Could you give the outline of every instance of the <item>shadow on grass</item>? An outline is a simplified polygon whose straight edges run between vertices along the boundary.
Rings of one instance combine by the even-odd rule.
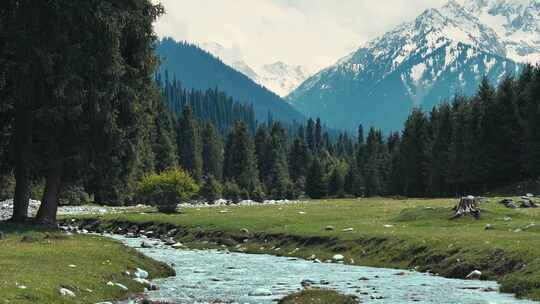
[[[59,229],[55,227],[32,224],[31,222],[23,224],[19,224],[13,223],[9,221],[0,221],[0,232],[7,234],[22,234],[43,233],[48,232],[50,233],[59,231]]]

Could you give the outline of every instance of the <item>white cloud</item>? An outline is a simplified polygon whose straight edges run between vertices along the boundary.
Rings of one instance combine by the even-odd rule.
[[[216,42],[228,48],[240,50],[248,64],[256,66],[281,60],[290,64],[299,64],[315,70],[331,64],[368,40],[377,36],[403,22],[411,20],[425,9],[442,5],[447,0],[154,0],[162,3],[167,12],[156,24],[156,32],[161,36],[169,36],[179,40],[185,40],[196,43]]]

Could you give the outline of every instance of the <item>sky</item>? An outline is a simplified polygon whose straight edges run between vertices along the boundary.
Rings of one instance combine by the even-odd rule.
[[[252,67],[282,61],[288,64],[301,65],[313,72],[330,65],[353,51],[366,42],[380,35],[404,22],[411,21],[426,9],[443,5],[448,0],[152,0],[163,4],[167,13],[157,21],[155,27],[156,33],[161,37],[167,36],[179,40],[185,40],[199,45],[206,42],[218,43]]]

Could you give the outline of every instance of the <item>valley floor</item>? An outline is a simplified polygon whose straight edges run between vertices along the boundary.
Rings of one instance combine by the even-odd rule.
[[[325,200],[289,205],[255,206],[207,208],[187,208],[175,216],[149,212],[141,213],[112,214],[100,216],[82,216],[72,223],[71,218],[65,218],[66,223],[80,225],[90,230],[124,233],[130,232],[135,235],[153,231],[154,236],[168,235],[190,247],[203,248],[226,248],[237,251],[309,258],[323,261],[333,259],[336,254],[344,256],[344,263],[369,266],[408,269],[430,272],[453,278],[464,278],[474,270],[481,270],[483,279],[496,280],[501,283],[502,291],[540,300],[540,209],[508,209],[498,204],[499,198],[493,198],[481,205],[482,215],[480,220],[466,217],[456,220],[449,220],[456,199],[419,199],[403,200],[376,198],[371,199]]]
[[[3,234],[0,238],[0,303],[22,304],[33,303],[94,303],[106,300],[125,299],[130,294],[144,291],[144,286],[131,279],[135,269],[140,268],[148,272],[151,278],[162,277],[173,275],[174,271],[167,266],[147,258],[115,241],[102,237],[83,235],[69,235],[55,231],[34,230],[33,228],[9,225],[0,223],[0,230]],[[126,275],[126,271],[130,271],[131,277]]]

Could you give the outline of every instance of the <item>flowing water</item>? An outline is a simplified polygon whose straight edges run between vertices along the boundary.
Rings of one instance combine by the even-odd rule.
[[[254,255],[238,253],[230,253],[214,250],[176,250],[160,244],[154,248],[140,248],[141,239],[130,239],[114,236],[119,240],[154,259],[174,266],[177,276],[153,281],[159,286],[161,290],[148,292],[149,299],[158,300],[166,300],[173,303],[192,304],[213,303],[270,304],[291,293],[301,289],[300,283],[304,280],[312,280],[316,286],[334,289],[350,295],[357,295],[363,303],[396,304],[394,303],[483,304],[537,303],[531,301],[515,299],[512,295],[497,292],[498,288],[497,282],[448,279],[427,274],[397,270],[343,265],[339,264],[319,264],[308,261],[268,255]]]

